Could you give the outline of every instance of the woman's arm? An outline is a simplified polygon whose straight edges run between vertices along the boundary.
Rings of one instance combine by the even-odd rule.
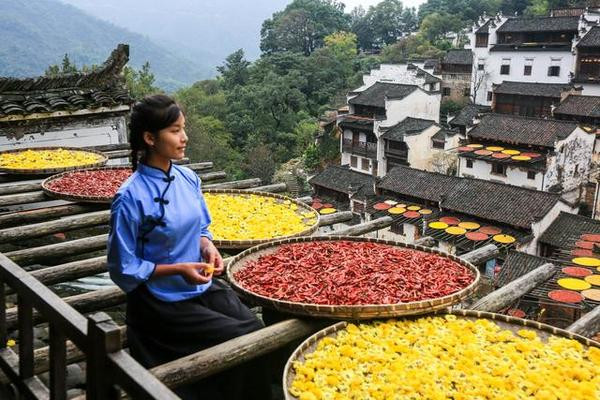
[[[210,266],[206,263],[195,262],[195,263],[157,264],[151,277],[151,279],[155,277],[161,277],[175,275],[182,275],[187,282],[191,284],[205,284],[211,281],[211,274],[207,275],[203,271]]]

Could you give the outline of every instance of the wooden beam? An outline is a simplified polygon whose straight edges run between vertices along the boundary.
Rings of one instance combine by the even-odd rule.
[[[202,351],[156,367],[150,370],[157,378],[169,387],[177,387],[204,378],[211,376],[217,373],[236,366],[260,356],[274,351],[298,339],[306,337],[323,328],[328,323],[295,319],[289,319],[251,333],[230,340]]]
[[[5,206],[22,204],[27,203],[32,203],[46,201],[50,199],[44,192],[40,190],[40,191],[29,192],[25,193],[12,194],[0,196],[0,207],[5,207]]]
[[[65,242],[9,252],[4,254],[16,263],[23,266],[51,258],[55,258],[85,253],[94,251],[104,249],[108,238],[108,234],[104,234]]]
[[[485,262],[498,256],[499,254],[499,250],[497,246],[492,244],[487,245],[482,247],[474,250],[459,257],[475,265],[479,265]]]
[[[101,310],[123,304],[126,300],[126,295],[119,287],[112,287],[106,289],[98,290],[78,295],[61,298],[65,303],[72,307],[80,313],[87,313]],[[13,307],[6,310],[6,325],[8,329],[15,329],[17,325],[17,313],[18,307]],[[33,319],[34,323],[38,323],[44,319],[36,310],[33,315]]]
[[[250,189],[250,190],[275,193],[283,192],[287,190],[287,185],[284,183],[275,183],[277,184],[273,184],[255,187]]]
[[[296,200],[306,204],[311,204],[312,202],[312,197],[310,196],[304,196],[306,197],[301,197],[296,199]]]
[[[588,312],[568,327],[566,329],[567,331],[591,338],[599,333],[600,333],[600,306],[596,306],[595,308]]]
[[[342,212],[337,212],[333,214],[325,215],[320,216],[319,226],[328,226],[347,221],[352,220],[353,216],[353,213],[349,211],[340,211]]]
[[[260,178],[252,178],[250,179],[227,182],[207,185],[203,185],[203,189],[245,189],[259,186],[261,182]]]
[[[103,210],[74,216],[70,216],[47,222],[42,222],[35,224],[25,225],[4,229],[0,229],[0,243],[16,242],[17,241],[40,237],[59,232],[64,232],[99,225],[108,224],[110,217],[110,210]]]
[[[548,280],[555,274],[557,268],[554,264],[547,263],[520,277],[477,301],[469,308],[481,311],[496,312],[508,307],[518,299],[540,284]]]
[[[213,181],[227,178],[227,173],[224,171],[217,171],[213,172],[209,172],[201,174],[198,174],[200,178],[203,182]]]
[[[393,217],[386,216],[364,223],[355,225],[347,228],[343,228],[326,234],[329,236],[358,236],[367,233],[379,230],[387,227],[391,225],[393,221]]]
[[[29,192],[33,191],[40,190],[41,186],[42,179],[35,179],[37,180],[26,181],[14,183],[4,183],[0,184],[0,195],[14,194],[21,193]]]
[[[9,213],[0,216],[0,226],[9,226],[25,224],[44,221],[49,219],[58,218],[71,215],[96,211],[104,206],[76,204],[68,204],[60,206],[41,208],[33,210],[21,211]],[[107,204],[104,208],[108,207]]]

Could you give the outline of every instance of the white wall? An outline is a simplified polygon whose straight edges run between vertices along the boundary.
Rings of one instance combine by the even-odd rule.
[[[552,209],[540,220],[532,224],[532,228],[533,240],[522,247],[519,250],[532,255],[540,255],[540,251],[538,245],[539,238],[559,215],[561,211],[577,214],[578,209],[570,206],[562,201],[558,201]]]
[[[554,156],[548,157],[548,165],[544,182],[543,191],[558,183],[562,181],[563,191],[570,191],[577,188],[586,181],[592,159],[595,138],[595,134],[586,132],[582,129],[578,127],[573,133],[563,140],[556,142]]]
[[[527,169],[520,168],[513,165],[507,165],[506,176],[492,173],[492,163],[487,161],[475,159],[470,159],[466,157],[459,157],[459,176],[464,177],[473,177],[479,179],[498,182],[523,187],[530,188],[538,190],[542,190],[544,172],[536,172],[535,179],[528,179],[527,174]],[[473,168],[467,168],[466,163],[467,159],[472,160],[473,164]]]
[[[354,154],[346,152],[341,152],[341,165],[349,165],[351,170],[352,170],[367,174],[372,174],[374,166],[371,159]],[[353,156],[357,158],[357,166],[352,168],[351,161],[351,157]],[[365,170],[362,168],[363,164],[362,164],[364,159],[368,162],[369,168]]]
[[[436,125],[434,125],[417,135],[411,135],[405,136],[404,140],[408,147],[408,161],[411,167],[417,169],[431,171],[431,162],[434,155],[440,151],[432,148],[431,138],[442,128]]]
[[[432,120],[439,123],[439,114],[441,99],[441,94],[437,93],[432,94],[419,89],[400,100],[386,100],[386,120],[381,123],[382,126],[392,126],[408,117]]]

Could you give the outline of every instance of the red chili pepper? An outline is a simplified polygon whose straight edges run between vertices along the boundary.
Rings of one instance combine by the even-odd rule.
[[[68,195],[75,195],[99,197],[113,197],[116,193],[124,181],[131,175],[132,171],[128,169],[109,169],[105,170],[83,171],[70,172],[59,178],[49,182],[48,188],[53,191]]]
[[[468,268],[456,262],[441,256],[424,252],[375,243],[342,241],[323,241],[317,242],[298,243],[281,246],[276,252],[262,256],[258,260],[249,262],[234,275],[242,286],[255,293],[272,298],[303,303],[341,305],[368,304],[388,304],[417,301],[445,296],[457,292],[473,282],[474,276]]]

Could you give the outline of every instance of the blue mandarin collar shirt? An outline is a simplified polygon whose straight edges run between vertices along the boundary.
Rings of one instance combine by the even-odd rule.
[[[110,232],[108,242],[108,267],[111,278],[124,292],[130,292],[141,284],[145,284],[151,293],[160,300],[170,302],[180,301],[200,295],[210,286],[210,282],[203,285],[188,284],[181,275],[151,278],[157,264],[171,264],[185,262],[201,262],[200,240],[202,236],[212,238],[208,230],[211,219],[201,191],[200,178],[188,168],[172,164],[168,172],[140,163],[138,168],[120,188],[111,205]]]

